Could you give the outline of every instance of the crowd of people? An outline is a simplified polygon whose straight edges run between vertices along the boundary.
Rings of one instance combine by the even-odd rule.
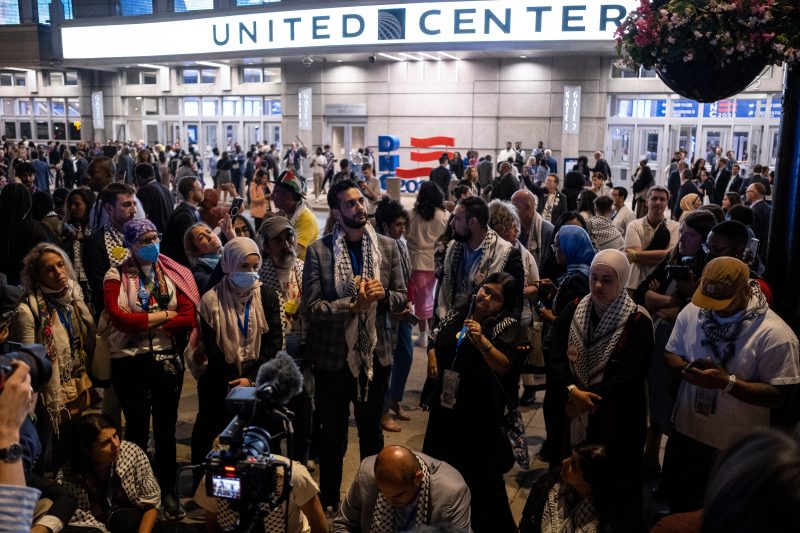
[[[0,462],[0,481],[37,489],[0,492],[0,501],[41,497],[53,502],[34,517],[33,531],[153,531],[184,516],[176,490],[178,409],[187,368],[197,381],[198,409],[190,437],[194,465],[225,445],[217,438],[231,419],[224,402],[231,389],[255,386],[261,365],[286,354],[304,377],[299,393],[289,400],[294,439],[283,439],[281,428],[269,428],[275,455],[293,466],[288,506],[265,510],[264,531],[408,531],[434,524],[469,531],[641,531],[654,524],[644,512],[644,479],[657,478],[656,497],[664,499],[671,514],[653,526],[659,531],[736,531],[729,509],[770,503],[764,494],[746,488],[768,484],[756,466],[782,453],[788,468],[797,468],[797,440],[767,428],[796,424],[796,387],[800,380],[798,337],[769,307],[773,297],[763,274],[770,216],[770,181],[757,166],[747,178],[728,156],[689,164],[681,150],[665,173],[667,186],[659,185],[645,159],[630,188],[616,184],[601,151],[562,174],[543,142],[529,154],[509,141],[499,154],[445,153],[418,192],[411,210],[382,193],[367,149],[354,172],[350,159],[336,160],[327,145],[310,157],[304,146],[236,148],[208,164],[191,147],[125,144],[36,146],[4,140],[0,233],[0,334],[8,349],[41,349],[52,366],[52,377],[34,391],[25,389],[26,365],[11,369],[0,399],[0,446],[7,462],[12,444],[21,443],[22,476]],[[512,514],[503,476],[515,465],[531,468],[519,409],[538,403],[541,393],[547,437],[537,454],[550,470],[534,485],[520,522]],[[419,404],[429,412],[421,450],[385,445],[384,432],[399,432],[410,414],[402,404],[416,346],[425,349],[427,378]],[[201,471],[195,473],[194,501],[206,511],[209,530],[236,530],[238,508],[208,495]],[[343,501],[341,491],[352,406],[362,463]],[[781,524],[795,513],[797,477],[784,476],[783,508],[770,507],[769,524]],[[308,197],[312,190],[327,201],[328,222],[321,232]]]

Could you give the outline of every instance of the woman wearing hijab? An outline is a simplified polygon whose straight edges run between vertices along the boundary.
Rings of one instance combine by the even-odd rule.
[[[680,202],[680,207],[681,213],[679,218],[679,222],[682,223],[685,219],[688,214],[698,209],[702,206],[702,198],[697,194],[693,193],[689,193],[682,198]]]
[[[126,439],[147,450],[152,416],[155,445],[155,472],[164,495],[163,502],[165,514],[173,518],[179,516],[174,490],[177,468],[175,431],[184,371],[183,353],[190,334],[196,326],[196,308],[199,303],[199,294],[191,271],[160,253],[160,236],[154,224],[148,219],[131,219],[123,227],[123,243],[131,252],[130,257],[118,267],[111,267],[104,277],[104,300],[109,322],[107,335],[110,347],[112,378],[126,421]]]
[[[630,265],[624,253],[614,250],[604,250],[597,254],[590,265],[590,293],[579,301],[570,302],[558,317],[550,359],[551,374],[565,402],[567,419],[558,456],[559,460],[567,456],[571,446],[584,441],[606,444],[618,475],[618,492],[630,516],[639,517],[641,513],[642,465],[646,426],[646,396],[644,386],[649,360],[645,355],[652,352],[654,342],[652,321],[643,309],[639,308],[624,289]]]
[[[198,380],[198,413],[192,436],[192,462],[196,464],[203,461],[215,438],[230,420],[231,416],[225,411],[225,397],[233,387],[254,385],[260,365],[273,357],[281,349],[282,341],[279,306],[273,291],[268,291],[259,278],[262,259],[258,246],[251,238],[235,237],[224,246],[219,262],[224,275],[218,284],[203,295],[200,305],[201,330],[207,358],[207,367]]]
[[[93,351],[95,336],[94,321],[86,305],[71,264],[63,250],[53,244],[41,243],[28,253],[23,261],[22,282],[28,293],[20,304],[11,328],[12,340],[24,345],[42,344],[53,369],[52,375],[41,392],[37,428],[46,449],[46,456],[53,462],[45,466],[59,468],[67,459],[75,424],[81,413],[99,399],[87,372],[87,365]]]
[[[558,450],[560,445],[558,437],[561,433],[564,420],[564,407],[554,380],[550,378],[550,361],[555,330],[554,325],[559,315],[570,302],[583,297],[589,292],[589,269],[595,253],[590,237],[585,228],[565,223],[554,236],[551,246],[558,264],[566,267],[566,272],[558,278],[556,292],[552,300],[552,307],[540,306],[539,313],[543,320],[543,350],[547,379],[546,393],[543,408],[548,438],[543,444],[539,452],[541,459],[550,462],[552,468],[559,467],[563,458],[559,452],[554,454],[552,450]]]

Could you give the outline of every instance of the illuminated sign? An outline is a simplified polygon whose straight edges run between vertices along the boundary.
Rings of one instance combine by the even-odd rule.
[[[264,12],[163,21],[93,25],[67,22],[61,30],[64,59],[147,57],[286,50],[327,47],[356,46],[393,47],[469,43],[523,43],[534,48],[536,42],[611,41],[615,30],[629,11],[639,4],[634,0],[550,0],[546,2],[522,0],[474,1],[412,3],[297,10],[277,10],[271,6]]]
[[[580,127],[581,88],[581,86],[564,86],[563,130],[565,134],[572,135],[578,135]]]
[[[298,93],[298,111],[299,131],[312,131],[312,118],[313,114],[312,107],[312,88],[301,88]]]

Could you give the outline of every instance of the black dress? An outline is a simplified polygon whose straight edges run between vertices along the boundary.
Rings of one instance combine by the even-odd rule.
[[[590,392],[598,394],[603,399],[596,403],[597,409],[589,418],[586,441],[606,445],[619,476],[618,483],[620,498],[623,498],[631,515],[639,515],[642,503],[643,453],[646,431],[646,402],[645,383],[654,342],[652,320],[643,312],[635,312],[627,321],[622,334],[605,368],[603,381],[589,388]],[[567,386],[577,383],[572,373],[567,355],[569,331],[578,302],[573,300],[558,317],[550,358],[550,368],[557,390],[562,396],[562,403],[566,406]],[[562,457],[569,455],[568,438],[553,444],[562,444]],[[600,320],[595,314],[592,320]]]
[[[515,531],[516,527],[509,506],[502,475],[512,468],[514,461],[510,446],[501,426],[505,411],[506,401],[500,388],[483,356],[468,338],[463,339],[457,352],[457,334],[461,331],[466,313],[442,325],[435,342],[436,356],[439,372],[430,406],[430,413],[422,451],[455,467],[463,476],[471,492],[472,528],[477,533]],[[512,402],[517,402],[517,387],[521,366],[530,349],[529,341],[522,325],[515,320],[492,340],[492,344],[511,361],[512,367],[504,376],[497,376]],[[458,371],[460,379],[455,405],[452,409],[442,406],[440,400],[445,368]],[[491,329],[486,325],[483,335],[491,339]]]

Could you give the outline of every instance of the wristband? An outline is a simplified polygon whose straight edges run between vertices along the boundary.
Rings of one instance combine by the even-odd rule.
[[[578,388],[577,387],[577,386],[573,384],[569,385],[568,384],[567,389],[568,395],[571,395],[572,391]]]
[[[737,380],[736,379],[736,375],[733,374],[729,375],[728,382],[725,388],[724,387],[724,392],[729,393],[731,392],[735,385]]]

